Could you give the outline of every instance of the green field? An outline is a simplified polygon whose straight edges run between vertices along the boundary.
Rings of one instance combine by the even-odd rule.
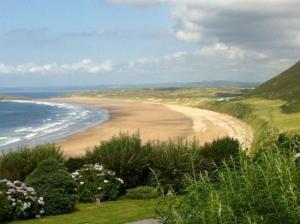
[[[123,224],[129,222],[151,218],[155,217],[155,208],[157,207],[158,201],[156,200],[118,200],[120,201],[107,202],[103,202],[99,207],[95,204],[79,204],[77,207],[78,211],[70,214],[61,215],[53,216],[48,216],[44,218],[40,219],[32,220],[18,221],[12,222],[18,224],[63,224],[79,224],[88,223],[111,224]]]
[[[194,87],[192,88],[166,88],[154,89],[150,88],[138,89],[111,90],[99,91],[92,91],[74,94],[76,96],[81,96],[103,98],[107,98],[128,99],[140,101],[165,102],[170,102],[179,104],[190,105],[192,106],[201,102],[209,101],[213,99],[231,96],[238,96],[243,95],[248,92],[248,90],[234,87],[214,88],[200,88]]]

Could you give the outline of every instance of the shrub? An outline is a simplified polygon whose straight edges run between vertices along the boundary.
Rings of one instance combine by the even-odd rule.
[[[16,151],[5,153],[0,156],[0,178],[12,180],[17,180],[24,181],[27,176],[37,167],[40,162],[46,159],[53,158],[60,161],[63,161],[63,157],[62,153],[59,148],[53,144],[43,145],[37,146],[31,149],[29,148],[23,148]]]
[[[63,164],[54,159],[49,159],[41,162],[38,166],[26,179],[26,183],[31,186],[35,189],[38,195],[43,197],[45,202],[45,208],[46,214],[56,214],[72,212],[74,209],[77,198],[76,189],[76,184],[70,175],[63,166]]]
[[[205,158],[206,162],[207,169],[214,168],[220,166],[225,161],[232,158],[237,157],[239,156],[240,150],[240,145],[238,140],[230,137],[224,137],[222,138],[216,139],[209,143],[205,143],[201,148],[201,155]]]
[[[87,153],[86,158],[89,163],[98,163],[102,164],[107,168],[116,172],[116,175],[123,179],[125,183],[125,187],[128,188],[135,187],[139,185],[142,185],[148,181],[149,173],[148,163],[149,153],[149,148],[142,146],[141,140],[139,134],[127,135],[129,134],[119,134],[119,136],[116,136],[107,141],[102,142],[100,146],[96,147],[94,150]]]
[[[128,189],[126,194],[125,197],[125,198],[130,199],[141,199],[143,200],[147,199],[151,199],[158,198],[160,195],[157,189],[158,188],[156,188],[149,186],[141,186],[136,188],[130,189]]]
[[[300,135],[298,134],[291,135],[286,133],[280,133],[276,142],[277,147],[283,152],[289,153],[294,152],[300,153]]]
[[[0,181],[0,221],[5,221],[15,219],[19,219],[30,218],[34,217],[39,218],[44,212],[43,208],[44,204],[43,198],[38,198],[33,188],[27,187],[23,182],[17,181],[12,182],[5,179]]]
[[[64,164],[65,167],[67,168],[68,172],[72,172],[79,169],[85,164],[86,164],[86,159],[83,157],[71,157],[67,158]]]
[[[188,224],[199,223],[274,223],[298,223],[300,219],[300,169],[291,161],[291,156],[275,150],[260,151],[259,160],[254,161],[244,155],[241,155],[236,169],[229,168],[226,161],[223,169],[216,171],[217,179],[211,180],[207,174],[203,174],[199,179],[189,179],[189,186],[186,190],[187,194],[180,199],[173,199],[167,200],[167,205],[161,215],[163,223],[184,223]]]
[[[180,193],[182,192],[184,184],[183,180],[186,175],[200,172],[201,160],[200,152],[198,143],[194,141],[192,142],[181,140],[177,142],[157,142],[156,144],[152,143],[151,146],[152,149],[151,154],[151,160],[150,164],[155,176],[163,187],[166,192],[170,190]]]
[[[119,194],[120,187],[124,183],[122,179],[115,176],[115,172],[105,169],[104,169],[102,165],[96,164],[90,164],[88,165],[84,165],[83,168],[72,173],[72,178],[76,181],[78,186],[79,200],[82,202],[94,202],[97,197],[102,200],[115,200]]]

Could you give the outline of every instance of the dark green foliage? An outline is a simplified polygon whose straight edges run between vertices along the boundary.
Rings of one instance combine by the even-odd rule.
[[[156,188],[149,186],[141,186],[136,188],[130,189],[128,189],[126,194],[125,197],[127,199],[137,199],[142,200],[158,198],[160,195],[157,189],[158,188]]]
[[[286,153],[291,153],[293,152],[300,153],[300,135],[298,134],[293,134],[281,133],[281,135],[280,133],[276,142],[276,144],[279,150]]]
[[[230,137],[224,137],[216,140],[214,140],[210,143],[205,143],[201,148],[201,154],[205,159],[205,163],[206,163],[208,167],[207,166],[208,169],[215,166],[221,166],[223,162],[229,159],[238,157],[241,151],[239,141]]]
[[[116,175],[124,180],[126,188],[130,188],[135,187],[139,185],[143,185],[147,181],[149,170],[148,157],[149,159],[149,148],[142,145],[141,140],[139,134],[129,135],[125,134],[121,134],[117,137],[114,137],[107,141],[101,142],[103,143],[92,151],[87,153],[86,158],[89,163],[99,163],[103,165],[107,168],[116,172]]]
[[[212,164],[220,164],[223,160],[239,153],[240,146],[238,141],[230,138],[223,138],[215,141],[202,147],[195,141],[179,140],[175,142],[149,142],[143,145],[138,134],[130,136],[125,134],[121,134],[117,137],[115,137],[103,143],[92,151],[87,153],[86,160],[92,163],[99,163],[116,172],[116,175],[123,179],[125,183],[124,185],[125,189],[147,184],[150,181],[155,182],[159,181],[166,192],[170,190],[181,194],[185,183],[183,180],[186,175],[197,175],[204,170],[212,170]]]
[[[56,146],[53,144],[43,145],[37,146],[31,149],[27,148],[20,149],[16,151],[3,154],[0,157],[0,178],[12,180],[17,180],[24,181],[27,175],[29,175],[38,165],[42,161],[49,158],[55,158],[56,160],[63,161],[63,155],[58,146]]]
[[[45,211],[48,215],[65,213],[72,212],[74,209],[77,198],[76,189],[76,184],[69,173],[67,172],[62,163],[54,159],[49,159],[41,162],[38,166],[26,179],[27,185],[32,186],[36,191],[38,195],[44,197],[45,205]]]
[[[155,177],[161,184],[166,192],[170,190],[177,192],[182,192],[184,183],[183,180],[185,175],[190,174],[201,172],[200,171],[201,160],[199,146],[197,142],[192,142],[181,140],[177,142],[169,142],[165,143],[161,142],[153,143],[151,146],[152,150],[150,160],[151,168],[153,169]]]
[[[241,155],[239,160],[234,167],[229,168],[226,162],[223,169],[217,170],[216,174],[217,178],[212,181],[207,174],[204,174],[197,179],[189,179],[189,185],[186,191],[188,193],[178,200],[171,199],[166,201],[167,205],[161,215],[162,218],[166,224],[181,223],[191,224],[198,223],[267,223],[280,223],[291,224],[298,223],[300,219],[300,168],[292,162],[291,154],[288,155],[275,150],[264,150],[260,151],[255,160],[248,158],[244,155]]]
[[[7,214],[10,214],[10,212],[12,209],[12,208],[8,200],[7,201],[7,196],[5,191],[4,190],[0,188],[0,222],[5,220],[8,219]]]
[[[210,109],[211,110],[220,112],[230,114],[230,115],[240,119],[245,119],[254,112],[250,105],[240,102],[234,101],[234,100],[229,102],[225,101],[218,102],[212,102],[206,105],[206,109]]]
[[[78,170],[84,165],[86,164],[86,159],[83,157],[71,157],[67,158],[64,164],[64,165],[69,172],[74,172],[72,171]]]

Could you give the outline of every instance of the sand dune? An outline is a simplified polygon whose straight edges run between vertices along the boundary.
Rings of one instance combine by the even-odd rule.
[[[99,125],[80,133],[75,134],[68,137],[59,143],[64,151],[65,155],[79,155],[84,154],[85,150],[94,146],[120,132],[125,132],[132,133],[139,131],[143,141],[158,139],[162,140],[175,139],[182,137],[191,138],[196,137],[199,142],[203,143],[219,137],[228,135],[239,139],[244,146],[249,146],[252,139],[252,133],[250,127],[237,119],[227,115],[205,110],[175,105],[152,103],[148,103],[111,99],[76,97],[71,98],[59,98],[54,100],[56,101],[91,105],[107,109],[110,113],[110,119]]]

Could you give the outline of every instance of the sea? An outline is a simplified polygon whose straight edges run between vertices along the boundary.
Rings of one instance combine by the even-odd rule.
[[[30,147],[42,144],[60,141],[66,137],[72,134],[83,131],[91,127],[99,124],[109,119],[109,112],[103,109],[90,106],[64,103],[49,102],[49,98],[60,96],[65,94],[67,92],[41,92],[43,91],[31,92],[26,91],[20,92],[0,92],[0,95],[18,96],[22,96],[27,98],[15,100],[0,100],[0,151],[4,152],[12,150],[16,150],[23,147]]]

